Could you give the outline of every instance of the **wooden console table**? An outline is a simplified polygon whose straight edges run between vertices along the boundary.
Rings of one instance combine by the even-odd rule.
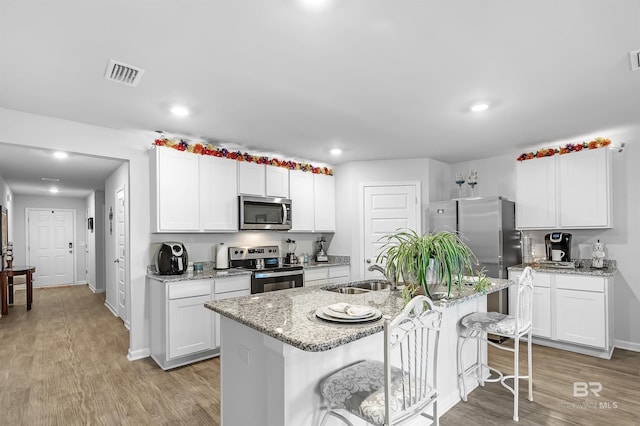
[[[32,276],[35,271],[35,266],[29,266],[19,265],[4,269],[0,271],[0,278],[1,296],[2,300],[1,305],[1,309],[2,315],[8,315],[8,306],[7,299],[9,287],[11,285],[11,299],[13,299],[13,276],[26,275],[27,300],[26,305],[27,310],[31,310],[33,295]]]

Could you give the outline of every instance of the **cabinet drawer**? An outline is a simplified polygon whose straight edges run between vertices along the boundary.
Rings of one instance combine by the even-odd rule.
[[[556,288],[561,289],[596,292],[604,292],[604,278],[596,277],[590,277],[571,275],[562,275],[558,274],[556,277]]]
[[[251,294],[249,290],[239,290],[241,291],[236,291],[223,293],[215,295],[215,300],[222,300],[249,295]]]
[[[338,267],[333,267],[329,268],[329,278],[344,277],[349,277],[350,273],[350,267],[348,266],[336,266]]]
[[[183,281],[170,284],[168,291],[169,299],[175,299],[198,296],[210,296],[213,280],[198,280],[196,281]]]
[[[323,268],[317,268],[309,269],[304,271],[304,277],[305,281],[326,280],[328,277],[328,269],[330,268],[326,268],[322,267]]]
[[[233,277],[223,278],[219,278],[215,280],[215,294],[237,291],[247,290],[250,291],[251,283],[249,274],[244,276]]]

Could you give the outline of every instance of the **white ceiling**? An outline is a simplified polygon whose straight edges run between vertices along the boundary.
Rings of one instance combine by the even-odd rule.
[[[120,129],[164,130],[175,135],[241,145],[250,150],[266,150],[287,156],[335,164],[361,159],[428,157],[451,163],[490,156],[503,151],[517,151],[542,143],[637,123],[640,116],[640,71],[630,71],[629,51],[640,49],[640,0],[564,0],[516,1],[490,0],[337,0],[322,12],[306,10],[294,0],[58,0],[3,0],[0,6],[0,107]],[[104,80],[104,73],[110,58],[145,69],[140,85],[134,88]],[[489,100],[493,107],[482,115],[469,113],[467,107],[476,100]],[[184,119],[170,116],[168,108],[179,102],[194,111]],[[338,160],[327,153],[331,147],[341,147],[345,153]]]

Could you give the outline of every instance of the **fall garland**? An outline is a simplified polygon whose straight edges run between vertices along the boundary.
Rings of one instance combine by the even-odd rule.
[[[305,172],[311,172],[315,174],[333,175],[333,170],[326,167],[317,167],[307,163],[301,163],[289,160],[282,160],[265,156],[259,156],[239,151],[230,151],[225,148],[220,148],[216,147],[211,144],[200,144],[202,143],[191,144],[187,141],[183,139],[178,140],[164,138],[155,140],[153,145],[167,147],[195,154],[225,158],[242,162],[244,161],[254,163],[286,168],[290,170],[299,170]]]
[[[587,148],[588,150],[605,147],[611,144],[610,139],[598,137],[591,141],[574,144],[569,143],[557,149],[553,148],[541,149],[535,152],[523,153],[517,159],[518,162],[535,158],[540,158],[552,156],[559,153],[561,155],[580,151]]]

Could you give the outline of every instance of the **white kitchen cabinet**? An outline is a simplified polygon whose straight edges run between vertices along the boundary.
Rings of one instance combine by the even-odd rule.
[[[516,203],[517,209],[516,220],[518,229],[550,229],[555,228],[570,229],[607,228],[611,227],[611,164],[610,151],[606,147],[592,150],[585,149],[581,151],[522,161],[516,163]]]
[[[235,161],[209,156],[202,156],[161,147],[156,147],[150,151],[152,232],[223,232],[238,231],[237,195],[237,165]]]
[[[251,294],[251,275],[243,275],[241,276],[218,278],[215,280],[214,291],[214,300],[222,300],[237,297],[245,296]],[[215,327],[216,329],[214,346],[220,348],[220,315],[216,313],[213,313],[215,320]]]
[[[551,325],[552,312],[551,311],[551,275],[537,272],[534,276],[534,283],[532,309],[532,335],[551,339],[552,334]],[[521,273],[509,272],[509,279],[516,283],[519,282]],[[514,300],[510,297],[510,312],[514,312],[515,309]]]
[[[246,195],[264,196],[284,198],[289,198],[289,170],[282,167],[270,166],[263,164],[244,162],[238,162],[238,193]]]
[[[150,159],[152,210],[152,232],[172,232],[199,231],[200,227],[199,178],[199,156],[194,155],[169,148],[156,147],[150,151]]]
[[[266,184],[265,195],[271,197],[286,198],[290,198],[289,173],[291,172],[287,168],[271,166],[266,166],[265,175],[266,173]]]
[[[335,181],[333,176],[320,174],[313,174],[314,184],[314,231],[319,232],[335,232],[336,221],[335,188]]]
[[[216,356],[220,351],[213,345],[216,340],[215,331],[215,318],[213,312],[204,307],[204,303],[212,299],[214,281],[210,279],[165,282],[152,279],[147,279],[150,290],[150,338],[151,356],[162,369],[166,370]]]
[[[607,329],[609,321],[605,293],[605,279],[600,277],[585,277],[556,275],[555,306],[556,338],[559,340],[602,348],[605,348],[608,340]]]
[[[350,281],[350,265],[331,265],[333,266],[305,268],[304,273],[304,286],[316,286],[342,283]]]
[[[261,164],[245,162],[238,162],[238,193],[248,195],[265,196],[266,186],[266,174],[265,170],[266,166],[265,164]]]
[[[554,228],[556,224],[556,156],[532,159],[516,163],[516,220],[518,228]]]
[[[291,231],[308,232],[314,231],[314,198],[313,175],[312,173],[299,170],[293,170],[289,172],[290,192],[290,197],[292,201],[292,226]]]
[[[200,228],[204,231],[238,231],[238,226],[237,168],[236,162],[228,159],[209,156],[201,156],[200,161],[200,198],[202,223]]]
[[[607,277],[560,273],[546,273],[536,272],[534,280],[533,307],[533,342],[540,344],[609,359],[613,351],[613,335],[612,302],[613,277]],[[521,272],[509,271],[509,278],[516,283]],[[513,300],[510,300],[510,309],[513,310]]]
[[[559,156],[559,174],[558,199],[561,204],[559,222],[559,228],[604,228],[611,227],[611,210],[610,195],[611,189],[610,150],[606,148],[601,148]]]

